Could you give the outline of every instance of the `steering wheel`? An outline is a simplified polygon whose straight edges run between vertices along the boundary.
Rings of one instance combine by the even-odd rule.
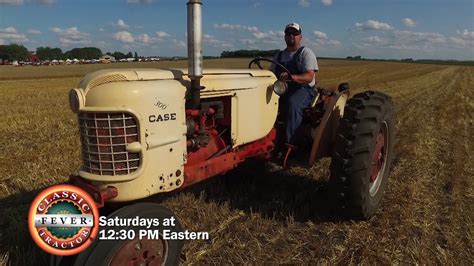
[[[252,65],[255,64],[262,70],[265,69],[261,66],[260,62],[263,61],[265,61],[273,63],[275,66],[280,67],[283,71],[287,73],[289,78],[291,79],[291,74],[289,70],[286,67],[279,63],[273,60],[265,58],[259,57],[257,57],[250,61],[248,67],[250,69],[252,69]]]

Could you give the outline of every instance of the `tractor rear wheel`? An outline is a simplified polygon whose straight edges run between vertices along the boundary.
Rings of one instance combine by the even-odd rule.
[[[145,218],[157,218],[160,224],[159,226],[153,226],[148,230],[158,230],[159,234],[158,239],[149,239],[146,237],[139,239],[139,229],[133,226],[115,227],[106,226],[100,229],[106,232],[113,230],[118,235],[121,230],[127,231],[131,230],[135,231],[135,238],[132,240],[102,240],[96,239],[94,243],[84,251],[76,256],[64,257],[60,257],[52,256],[51,265],[178,265],[181,252],[185,240],[167,240],[163,239],[162,230],[167,228],[171,232],[182,232],[181,224],[175,218],[173,226],[163,226],[162,221],[166,218],[174,217],[173,212],[167,208],[161,205],[153,203],[137,203],[120,209],[109,215],[108,218],[120,217],[121,218],[132,218],[136,217]]]
[[[388,180],[393,153],[394,132],[393,109],[390,97],[380,92],[368,91],[355,95],[347,101],[344,112],[344,116],[340,121],[336,145],[330,168],[331,172],[331,181],[344,211],[354,219],[368,219],[374,215],[378,208]]]

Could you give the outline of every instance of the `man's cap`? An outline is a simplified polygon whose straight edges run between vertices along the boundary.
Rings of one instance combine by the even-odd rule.
[[[300,25],[294,22],[287,24],[285,28],[285,33],[288,29],[292,28],[296,30],[300,33],[301,33],[301,29]]]

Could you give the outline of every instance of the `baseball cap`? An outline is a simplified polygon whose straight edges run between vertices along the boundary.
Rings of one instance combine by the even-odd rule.
[[[301,33],[301,29],[300,25],[294,22],[290,23],[285,26],[285,32],[290,28],[292,28],[296,30]]]

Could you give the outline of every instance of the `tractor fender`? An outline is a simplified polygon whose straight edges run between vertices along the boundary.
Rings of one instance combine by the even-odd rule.
[[[314,128],[311,134],[313,138],[313,142],[309,158],[308,165],[310,168],[315,162],[315,161],[323,157],[331,156],[332,150],[334,146],[336,138],[337,130],[339,126],[339,120],[343,117],[344,111],[344,107],[349,96],[349,91],[347,90],[342,92],[334,92],[334,94],[326,98],[324,106],[325,112],[318,127]]]

